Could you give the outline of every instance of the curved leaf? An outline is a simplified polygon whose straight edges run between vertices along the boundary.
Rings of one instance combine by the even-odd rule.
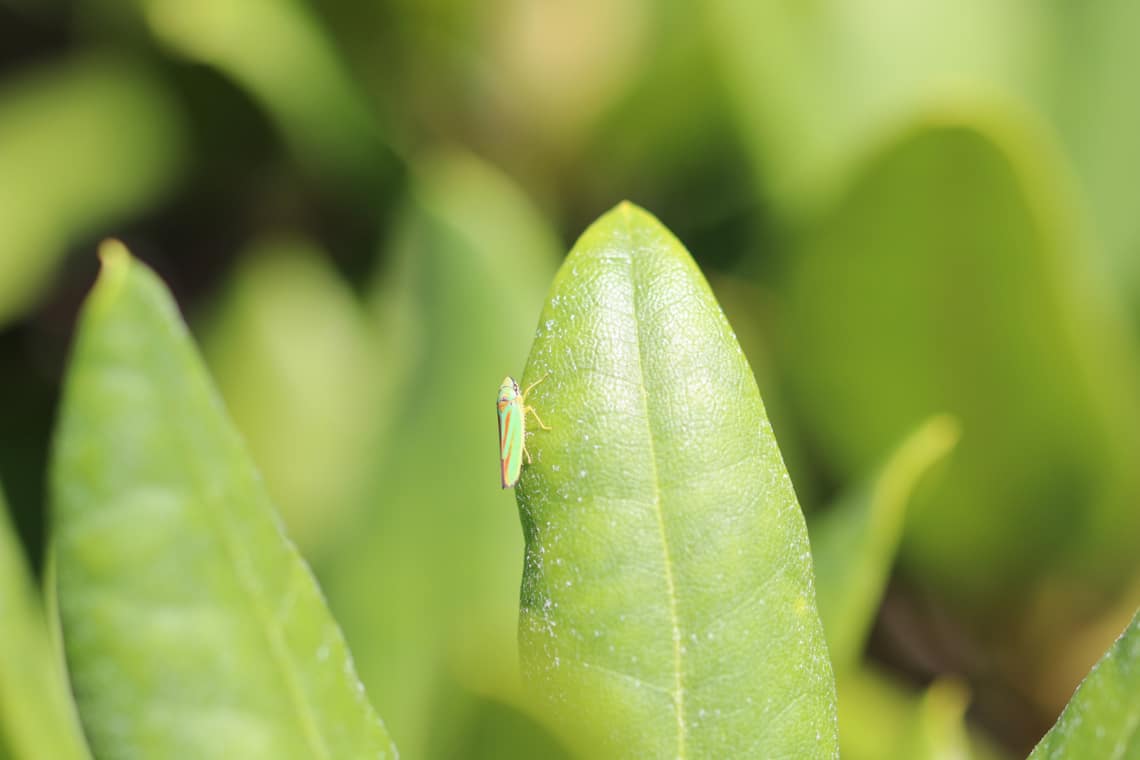
[[[263,242],[247,253],[203,336],[203,352],[235,422],[242,434],[293,539],[306,557],[314,560],[334,546],[336,539],[358,510],[375,461],[374,439],[381,424],[374,352],[368,315],[319,249],[300,241]]]
[[[0,491],[0,757],[10,757],[14,760],[37,760],[42,757],[63,760],[82,760],[89,756],[75,716],[61,662],[52,647],[41,603],[23,558],[23,553],[8,517],[8,508]]]
[[[171,298],[156,276],[113,241],[103,247],[104,270],[84,309],[67,378],[52,472],[54,532],[59,607],[66,654],[80,713],[94,753],[101,758],[148,757],[338,758],[395,756],[395,751],[354,673],[347,648],[308,569],[283,534],[261,481],[225,414]]]
[[[183,137],[176,110],[158,80],[142,66],[121,60],[91,56],[63,65],[35,70],[32,74],[5,84],[0,95],[0,270],[0,324],[8,320],[33,302],[54,271],[55,264],[77,237],[99,232],[98,226],[116,221],[154,202],[175,178],[182,159]]]
[[[1081,758],[1119,758],[1134,757],[1140,754],[1140,664],[1140,611],[1123,633],[1090,672],[1078,688],[1055,725],[1045,736],[1031,754],[1029,760],[1065,760]]]
[[[189,4],[173,0],[138,0],[156,37],[182,56],[213,66],[247,90],[271,115],[298,157],[329,173],[373,189],[393,171],[393,157],[384,142],[381,129],[312,9],[298,0],[249,0],[239,3],[211,0]]]
[[[1134,564],[1140,473],[1134,465],[1140,411],[1127,384],[1117,326],[1092,312],[1096,296],[1084,297],[1081,263],[1072,259],[1061,206],[1047,203],[1017,147],[1016,135],[947,125],[906,134],[877,160],[834,211],[808,227],[788,267],[780,347],[788,395],[824,461],[843,478],[855,478],[875,465],[903,435],[931,414],[948,412],[962,423],[962,439],[940,488],[927,494],[910,510],[900,559],[905,568],[947,598],[962,603],[1004,605],[1045,572],[1073,572],[1087,579],[1116,584]]]
[[[559,243],[529,200],[500,173],[463,153],[441,153],[416,163],[408,206],[403,210],[391,253],[393,267],[384,270],[375,294],[378,350],[386,381],[394,386],[395,419],[376,473],[371,507],[349,542],[320,568],[333,605],[357,656],[360,673],[404,754],[411,757],[428,757],[431,738],[448,732],[453,715],[438,704],[456,702],[456,678],[469,690],[505,701],[518,689],[516,636],[518,575],[523,549],[511,496],[499,489],[490,396],[506,372],[519,372],[534,334],[534,322],[558,260]],[[402,578],[399,584],[377,586],[379,577]]]
[[[857,662],[881,600],[897,551],[911,494],[924,474],[951,450],[959,435],[956,422],[948,416],[939,416],[928,421],[903,441],[870,483],[865,484],[827,511],[808,523],[816,571],[818,604],[834,668],[839,677]]]
[[[651,215],[625,202],[599,220],[582,236],[555,280],[525,372],[527,384],[549,375],[528,400],[553,430],[535,432],[528,442],[535,462],[523,470],[517,497],[527,543],[519,626],[522,663],[529,682],[577,741],[586,735],[613,754],[650,757],[832,757],[837,753],[834,683],[814,598],[811,561],[804,522],[747,362],[709,288],[682,245]]]
[[[929,113],[950,111],[986,119],[996,94],[1015,93],[1030,81],[1039,16],[1019,3],[990,3],[983,0],[937,0],[920,4],[897,0],[822,0],[805,5],[794,0],[756,3],[745,0],[715,0],[708,5],[741,128],[763,181],[769,183],[771,200],[790,213],[821,209],[847,182],[864,157],[892,135]]]

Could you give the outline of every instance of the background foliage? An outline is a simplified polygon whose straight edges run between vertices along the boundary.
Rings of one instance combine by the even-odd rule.
[[[837,662],[842,749],[853,757],[971,752],[1024,754],[1054,721],[1079,680],[1129,621],[1140,599],[1140,364],[1140,217],[1133,209],[1140,158],[1140,101],[1133,96],[1140,14],[1135,3],[850,2],[601,2],[428,2],[3,0],[0,4],[0,473],[19,543],[42,575],[49,443],[78,305],[94,278],[97,241],[118,235],[171,286],[294,541],[314,566],[374,704],[408,758],[550,754],[553,742],[519,701],[514,640],[524,548],[513,495],[497,489],[489,396],[505,373],[520,374],[558,259],[591,220],[627,196],[655,213],[689,249],[712,284],[750,361],[813,537],[825,627]],[[4,726],[4,748],[16,754],[28,736]],[[858,582],[849,592],[828,590],[827,576]],[[50,661],[49,641],[27,644]]]

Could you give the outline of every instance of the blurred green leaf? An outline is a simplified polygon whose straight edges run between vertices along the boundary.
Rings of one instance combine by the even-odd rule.
[[[303,0],[246,0],[236,3],[225,0],[202,0],[190,4],[176,0],[138,0],[155,35],[178,54],[215,67],[251,94],[270,114],[299,158],[331,174],[373,189],[393,171],[393,159],[377,116],[369,107],[312,9]]]
[[[519,630],[521,658],[527,678],[573,740],[588,737],[620,756],[766,756],[829,757],[837,755],[834,683],[816,609],[806,528],[747,362],[711,292],[683,246],[651,215],[625,202],[601,218],[580,239],[555,280],[527,366],[526,384],[550,374],[529,399],[552,430],[537,430],[529,442],[535,462],[524,469],[517,496],[527,542]]]
[[[89,56],[37,70],[6,83],[0,93],[0,256],[0,325],[31,305],[46,286],[67,246],[156,203],[174,179],[183,158],[183,137],[177,113],[162,84],[144,65],[126,60]]]
[[[1055,760],[1098,757],[1107,758],[1133,757],[1140,753],[1140,682],[1140,611],[1130,624],[1082,682],[1057,722],[1031,753],[1030,760]]]
[[[51,644],[39,597],[24,561],[21,547],[9,520],[8,508],[0,491],[0,756],[21,760],[48,758],[55,760],[81,760],[88,755],[76,718],[61,664]]]
[[[572,757],[567,750],[535,717],[528,714],[517,702],[509,703],[493,698],[478,697],[467,693],[456,692],[453,704],[437,704],[436,709],[447,715],[455,714],[456,720],[441,723],[430,738],[430,747],[426,756],[440,758],[474,760],[500,760],[530,758],[540,758],[544,760],[568,760]]]
[[[898,548],[911,495],[921,478],[952,449],[958,438],[957,425],[951,417],[939,416],[927,421],[904,440],[872,478],[827,511],[808,522],[816,573],[818,605],[834,669],[840,675],[857,664],[883,594]]]
[[[203,341],[205,356],[238,429],[243,435],[294,540],[307,558],[318,558],[359,509],[375,463],[374,441],[381,416],[371,324],[365,311],[319,249],[299,241],[264,242],[246,253],[216,312],[208,320]]]
[[[1135,563],[1135,534],[1140,530],[1134,457],[1139,415],[1128,384],[1127,356],[1116,325],[1099,319],[1072,250],[1065,212],[1040,184],[1026,185],[1038,167],[1025,164],[1016,134],[947,126],[911,133],[877,160],[834,211],[806,229],[787,273],[779,362],[785,369],[789,398],[828,464],[844,478],[858,478],[912,427],[932,413],[949,412],[961,420],[963,437],[941,487],[911,509],[902,554],[905,566],[940,592],[958,600],[996,604],[1022,599],[1026,583],[1042,574],[1059,573],[1115,585]]]
[[[1017,91],[1030,82],[1040,37],[1040,15],[1029,2],[991,3],[981,0],[937,0],[920,4],[902,0],[820,0],[813,3],[718,0],[708,5],[723,61],[723,68],[753,159],[774,203],[792,214],[821,207],[845,185],[864,157],[901,130],[932,113],[976,114],[983,119],[997,94]]]
[[[501,175],[464,154],[447,154],[421,160],[413,172],[412,194],[392,242],[391,264],[376,287],[374,309],[385,382],[394,382],[396,417],[384,461],[378,464],[372,509],[350,538],[321,569],[332,604],[354,648],[362,677],[402,750],[410,757],[427,757],[429,737],[447,731],[446,722],[467,718],[435,710],[459,681],[467,690],[507,700],[517,691],[516,625],[522,542],[511,497],[499,488],[493,397],[504,374],[521,369],[546,289],[553,275],[560,245],[533,206]],[[399,578],[397,583],[377,583],[378,578]]]
[[[839,680],[839,712],[841,755],[846,760],[939,760],[996,759],[1003,755],[988,743],[971,735],[967,730],[964,718],[969,696],[966,686],[955,679],[938,679],[920,694],[915,694],[874,671],[857,668],[844,674]]]
[[[1134,314],[1140,312],[1140,216],[1135,211],[1136,178],[1140,172],[1140,100],[1134,96],[1133,78],[1125,74],[1140,67],[1140,47],[1135,42],[1140,23],[1140,4],[1125,0],[1104,0],[1092,3],[1073,3],[1055,0],[1042,6],[1048,20],[1049,58],[1043,69],[1043,82],[1036,95],[1055,126],[1065,150],[1065,160],[1077,176],[1084,199],[1083,208],[1095,223],[1098,250],[1102,248],[1108,259],[1107,277],[1112,284],[1123,286],[1133,301]]]
[[[106,758],[168,756],[274,758],[394,757],[396,753],[355,676],[347,648],[308,569],[282,533],[265,490],[229,422],[166,289],[152,272],[132,259],[121,245],[110,241],[101,252],[105,267],[84,309],[67,378],[52,475],[56,561],[64,643],[80,714],[96,755]]]

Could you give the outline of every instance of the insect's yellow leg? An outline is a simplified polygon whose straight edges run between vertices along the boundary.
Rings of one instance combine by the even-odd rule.
[[[525,389],[522,396],[524,403],[527,396],[532,389],[539,384],[545,380],[550,374],[549,370],[543,377],[533,383]]]
[[[526,447],[524,442],[522,451],[525,458],[528,464],[533,464],[532,460],[528,450]]]
[[[546,425],[541,419],[537,413],[534,407],[528,406],[524,408],[524,417],[526,413],[532,414],[538,423],[540,427],[544,430],[551,430],[552,428]]]

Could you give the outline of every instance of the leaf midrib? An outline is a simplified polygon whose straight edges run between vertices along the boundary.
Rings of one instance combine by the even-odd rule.
[[[634,275],[633,233],[630,213],[631,207],[627,204],[622,207],[622,218],[626,228],[626,236],[631,248],[630,254],[626,259],[628,263],[638,361],[639,381],[648,432],[649,460],[652,468],[653,500],[661,542],[671,626],[674,668],[674,685],[671,693],[677,725],[677,759],[683,760],[686,753],[686,729],[684,711],[684,692],[682,670],[681,634],[673,565],[666,528],[662,499],[662,492],[655,443],[655,434],[646,384],[644,354],[638,298],[638,288]]]

